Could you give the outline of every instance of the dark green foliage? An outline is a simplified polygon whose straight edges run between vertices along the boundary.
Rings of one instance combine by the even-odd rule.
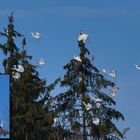
[[[47,104],[44,110],[44,103],[48,101],[50,97],[50,93],[54,88],[54,86],[58,83],[59,79],[58,79],[53,83],[48,86],[46,86],[46,81],[39,78],[39,74],[36,69],[36,66],[35,66],[29,63],[32,58],[32,56],[28,56],[26,50],[24,50],[24,48],[26,44],[26,40],[24,36],[16,31],[15,32],[14,25],[14,20],[13,13],[10,13],[12,14],[8,17],[9,19],[9,23],[7,27],[8,28],[4,28],[4,32],[0,32],[0,36],[2,37],[6,37],[7,41],[4,45],[0,44],[0,49],[2,49],[4,54],[6,55],[6,57],[3,61],[3,66],[5,70],[5,74],[11,75],[10,76],[10,105],[11,119],[10,123],[11,127],[10,132],[11,140],[35,140],[39,139],[44,140],[52,140],[51,136],[53,133],[52,123],[53,121],[52,113],[50,112],[49,111]],[[23,66],[24,68],[24,72],[19,74],[22,76],[18,79],[13,78],[13,72],[17,72],[12,69],[14,65],[16,65],[19,64]],[[22,42],[23,50],[21,51],[19,47],[16,46],[15,41],[17,37],[21,37],[22,38]]]
[[[80,62],[75,59],[71,59],[64,67],[66,73],[60,83],[60,86],[68,89],[54,97],[50,96],[50,92],[53,90],[56,85],[60,80],[60,78],[56,79],[52,84],[46,86],[46,81],[40,78],[35,66],[30,63],[32,56],[27,55],[25,48],[26,44],[26,40],[25,36],[14,30],[14,21],[13,12],[9,17],[9,22],[7,28],[4,28],[4,32],[0,32],[0,37],[6,37],[7,41],[3,44],[0,44],[0,48],[6,56],[2,63],[6,74],[10,74],[10,94],[11,100],[10,104],[11,108],[11,140],[39,140],[37,139],[46,140],[82,140],[80,139],[86,140],[90,139],[97,140],[119,140],[123,138],[122,134],[114,124],[114,120],[124,120],[123,115],[118,111],[114,109],[114,105],[116,105],[116,103],[108,92],[108,89],[115,87],[115,83],[107,79],[92,63],[89,57],[90,53],[83,42],[81,41],[78,42],[78,46],[80,50],[79,56],[82,61]],[[24,67],[24,71],[19,79],[13,78],[13,66],[20,64]],[[20,37],[21,39],[22,50],[16,46],[15,41],[17,37]],[[92,95],[93,97],[101,99],[100,107],[97,107],[96,102],[92,99]],[[99,117],[100,121],[99,124],[95,124],[92,120]],[[88,110],[85,107],[84,102],[85,104],[89,103],[93,107]]]

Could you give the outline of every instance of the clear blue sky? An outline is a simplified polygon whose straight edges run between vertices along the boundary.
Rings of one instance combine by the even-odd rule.
[[[104,66],[110,70],[114,69],[117,71],[118,75],[116,79],[117,84],[120,89],[116,98],[117,105],[117,109],[121,111],[124,115],[127,121],[123,122],[119,122],[118,124],[120,128],[131,126],[131,130],[127,134],[129,140],[139,140],[140,122],[140,113],[139,109],[140,103],[140,71],[135,70],[134,64],[136,63],[140,65],[140,9],[140,0],[69,0],[26,0],[22,1],[16,0],[9,1],[1,0],[0,9],[0,29],[7,24],[7,20],[6,15],[8,15],[12,9],[15,11],[15,25],[18,30],[26,35],[27,39],[27,46],[26,48],[30,54],[34,55],[33,63],[35,63],[37,59],[41,57],[45,58],[47,64],[43,67],[38,69],[40,72],[41,77],[46,77],[49,83],[59,76],[63,75],[64,73],[62,66],[68,62],[74,55],[79,53],[77,45],[77,37],[80,31],[83,31],[89,34],[90,38],[87,45],[91,53],[95,55],[95,59],[94,64],[101,70],[103,66]],[[36,41],[31,37],[30,32],[34,32],[37,31],[42,34],[42,38],[40,41]],[[0,39],[1,43],[4,39]]]
[[[9,130],[9,102],[10,104],[9,99],[9,76],[4,75],[0,75],[0,120],[3,121],[4,125],[4,128],[7,130]],[[8,137],[7,135],[6,137]]]

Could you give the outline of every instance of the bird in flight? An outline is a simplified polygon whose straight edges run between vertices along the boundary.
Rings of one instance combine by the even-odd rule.
[[[80,62],[82,62],[81,58],[79,57],[81,56],[74,56],[74,59]]]
[[[114,70],[110,73],[109,71],[108,74],[112,77],[116,77],[117,75],[116,71]]]
[[[45,64],[45,60],[42,58],[40,58],[38,62],[39,65],[44,65]]]
[[[82,102],[84,105],[87,111],[89,111],[92,107],[90,103],[88,103],[86,104],[83,100]]]
[[[139,67],[136,63],[135,65],[136,69],[140,70],[140,65]]]
[[[81,32],[78,37],[78,41],[80,42],[81,40],[84,44],[87,40],[88,38],[88,35],[82,32]]]
[[[24,72],[24,67],[21,65],[14,65],[12,69],[18,72],[22,72],[20,73]]]
[[[31,32],[32,37],[38,40],[42,39],[41,38],[41,34],[38,32],[34,32],[36,33]]]

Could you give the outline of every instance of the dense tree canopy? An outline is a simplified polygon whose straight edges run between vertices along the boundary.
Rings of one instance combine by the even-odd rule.
[[[37,70],[37,66],[33,65],[30,61],[32,58],[32,56],[27,55],[26,48],[26,39],[24,35],[16,31],[14,27],[14,21],[13,13],[8,17],[9,21],[8,25],[3,32],[0,32],[0,37],[6,37],[6,43],[0,45],[0,49],[4,52],[5,58],[3,61],[4,73],[10,75],[10,99],[11,123],[10,121],[11,127],[10,131],[12,140],[35,140],[39,139],[44,140],[60,140],[65,139],[82,140],[80,139],[86,140],[90,139],[97,140],[119,140],[123,138],[123,135],[115,125],[114,120],[124,120],[123,115],[118,111],[114,109],[116,103],[109,91],[116,88],[116,84],[110,80],[107,79],[104,73],[101,73],[93,64],[94,59],[90,58],[90,51],[87,49],[86,44],[87,35],[82,33],[80,35],[78,41],[78,46],[80,50],[79,56],[76,56],[67,63],[64,67],[66,72],[64,76],[61,80],[57,79],[51,84],[47,86],[46,80],[41,79]],[[54,89],[55,85],[60,81],[60,87],[67,89],[67,90],[54,96],[55,97],[50,96],[50,92]],[[21,46],[17,46],[15,42],[17,38],[21,38]]]
[[[121,133],[115,125],[114,120],[124,119],[123,115],[118,111],[114,109],[114,105],[116,105],[116,103],[110,94],[109,89],[116,88],[115,83],[111,81],[106,79],[105,75],[102,74],[92,63],[93,58],[89,58],[90,52],[86,47],[84,38],[78,41],[78,46],[80,50],[80,54],[72,59],[64,66],[66,73],[61,81],[61,87],[65,87],[67,90],[63,93],[60,94],[55,97],[57,109],[61,111],[56,118],[56,123],[65,129],[70,131],[72,135],[70,139],[81,139],[85,140],[90,139],[100,139],[106,140],[111,139],[120,139],[123,137]],[[87,35],[82,33],[81,33],[80,36]]]

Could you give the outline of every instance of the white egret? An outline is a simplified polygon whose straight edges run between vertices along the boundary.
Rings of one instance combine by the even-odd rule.
[[[92,96],[92,98],[94,101],[97,108],[100,108],[102,100],[98,98],[96,98]]]
[[[79,43],[81,41],[85,43],[88,38],[88,35],[84,33],[81,32],[79,35],[78,39]]]
[[[22,72],[20,73],[24,72],[24,67],[21,65],[14,65],[12,69],[18,72]]]
[[[107,75],[107,69],[105,68],[103,68],[103,75]]]
[[[87,111],[89,111],[92,107],[90,103],[88,103],[86,104],[83,100],[82,102],[84,105]]]
[[[20,73],[16,72],[17,73],[13,72],[12,73],[12,77],[15,79],[19,79],[21,77]]]
[[[98,98],[96,98],[92,96],[92,99],[96,102],[94,103],[98,102],[102,102],[102,100]]]
[[[117,75],[116,71],[114,70],[110,73],[109,71],[108,74],[112,77],[116,77]]]
[[[93,122],[95,125],[99,125],[100,121],[100,119],[98,118],[93,118]]]
[[[112,96],[116,96],[117,90],[120,88],[112,87],[111,90],[111,94]]]
[[[36,33],[31,32],[32,37],[38,40],[42,39],[41,38],[41,34],[38,32],[34,32]]]
[[[136,63],[135,65],[136,69],[140,70],[140,65],[139,67]]]
[[[42,58],[40,58],[38,62],[39,65],[44,65],[45,64],[45,60]]]
[[[80,62],[82,62],[81,58],[79,57],[81,56],[74,56],[74,59]]]

